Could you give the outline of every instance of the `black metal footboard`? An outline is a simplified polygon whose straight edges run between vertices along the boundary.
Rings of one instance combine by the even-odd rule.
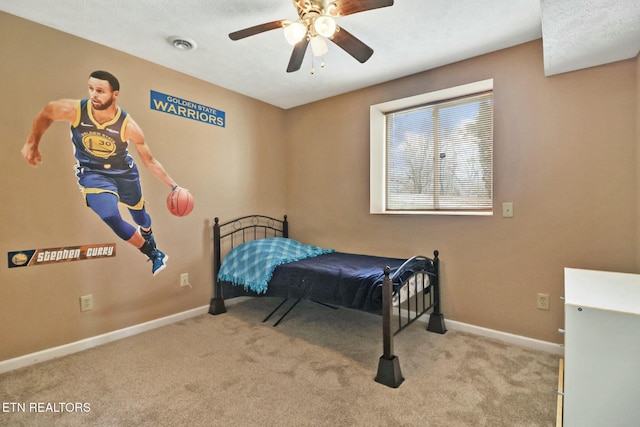
[[[396,290],[392,292],[392,303],[390,308],[395,325],[394,336],[415,321],[428,311],[432,311],[429,324],[427,329],[432,332],[439,333],[446,333],[444,323],[430,320],[443,317],[440,310],[439,273],[439,251],[435,250],[433,259],[422,256],[415,256],[409,259],[389,278],[392,283],[400,283]],[[388,310],[383,307],[383,312]],[[385,269],[385,278],[387,274]]]

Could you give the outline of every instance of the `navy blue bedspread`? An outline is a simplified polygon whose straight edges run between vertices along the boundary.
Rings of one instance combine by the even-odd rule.
[[[391,275],[407,260],[392,258],[334,252],[281,265],[276,268],[269,283],[267,292],[261,295],[265,296],[303,298],[314,301],[346,307],[379,314],[382,308],[382,294],[380,285],[384,277],[384,267],[391,266]],[[223,298],[230,298],[246,295],[258,295],[254,292],[247,291],[241,286],[235,286],[228,282],[222,282]]]

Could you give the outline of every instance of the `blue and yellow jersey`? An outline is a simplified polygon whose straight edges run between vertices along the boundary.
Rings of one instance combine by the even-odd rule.
[[[108,174],[117,174],[132,167],[134,162],[128,151],[128,143],[125,138],[125,130],[129,118],[127,113],[119,107],[113,119],[101,125],[93,118],[91,104],[88,99],[78,100],[76,120],[71,124],[71,138],[74,145],[74,150],[78,168],[87,171],[97,171]]]

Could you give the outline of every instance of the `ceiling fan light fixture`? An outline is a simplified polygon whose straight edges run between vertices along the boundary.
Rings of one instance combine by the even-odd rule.
[[[284,34],[285,38],[290,45],[295,45],[301,41],[305,37],[307,33],[307,29],[305,25],[300,22],[292,22],[284,28]]]
[[[313,36],[310,40],[311,47],[313,55],[317,57],[325,55],[328,51],[328,47],[326,42],[324,38],[319,36]]]
[[[314,23],[314,27],[317,33],[323,37],[330,38],[335,32],[336,28],[336,24],[333,18],[329,16],[324,15],[315,19]]]
[[[342,49],[352,57],[361,63],[365,62],[373,55],[373,49],[352,34],[338,26],[334,20],[340,17],[366,11],[394,5],[394,0],[292,0],[298,16],[294,22],[287,19],[267,22],[229,33],[229,38],[234,41],[273,30],[281,29],[287,41],[293,48],[286,71],[290,73],[299,70],[303,62],[306,52],[311,44],[312,62],[314,57],[323,56],[328,53],[327,39]]]

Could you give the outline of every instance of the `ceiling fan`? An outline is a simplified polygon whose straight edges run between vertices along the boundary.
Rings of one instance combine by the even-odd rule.
[[[360,40],[336,24],[334,18],[374,9],[392,6],[395,0],[292,0],[299,17],[297,21],[281,20],[266,23],[236,31],[229,34],[230,40],[238,40],[274,29],[283,28],[285,37],[289,44],[294,46],[292,54],[286,72],[293,72],[300,69],[308,46],[310,43],[313,56],[323,56],[328,50],[325,39],[329,39],[361,63],[365,62],[373,55],[373,50]]]

